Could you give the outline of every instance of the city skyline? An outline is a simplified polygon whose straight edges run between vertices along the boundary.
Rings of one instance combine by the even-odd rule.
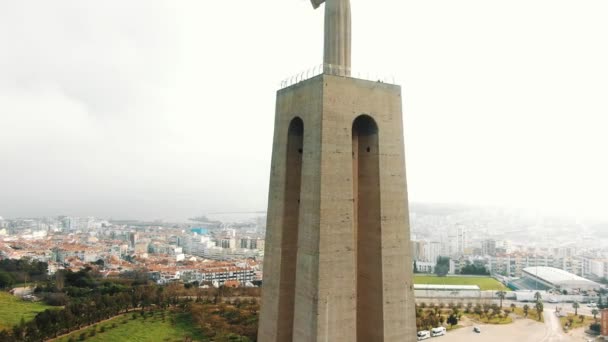
[[[322,14],[303,10],[311,5],[305,1],[274,1],[259,4],[241,1],[242,13],[234,13],[229,3],[171,5],[167,2],[134,2],[130,4],[96,4],[94,8],[69,1],[51,4],[0,4],[0,41],[8,52],[0,56],[0,161],[0,214],[6,217],[68,215],[153,219],[168,217],[189,217],[205,211],[254,211],[266,208],[275,91],[282,79],[315,66],[322,51],[318,43]],[[525,208],[570,216],[606,218],[602,210],[603,194],[608,192],[608,163],[601,158],[606,141],[602,115],[608,108],[602,97],[606,90],[608,49],[601,42],[608,25],[603,19],[607,3],[596,0],[581,4],[545,1],[500,3],[482,1],[423,3],[381,1],[381,5],[352,0],[354,15],[365,13],[366,20],[355,21],[353,70],[394,76],[403,86],[406,150],[410,198],[414,202],[462,203]],[[236,86],[247,90],[238,104],[228,100]],[[247,13],[282,13],[262,20]],[[220,24],[228,19],[240,22],[239,29]],[[256,78],[265,80],[261,86],[253,87]],[[289,36],[277,28],[290,26]],[[372,39],[382,31],[384,39]]]

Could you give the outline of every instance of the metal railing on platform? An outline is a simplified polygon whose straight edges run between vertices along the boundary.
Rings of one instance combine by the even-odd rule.
[[[376,73],[363,72],[359,71],[354,71],[350,68],[346,68],[341,66],[329,64],[322,64],[315,66],[283,80],[280,84],[280,90],[322,74],[354,78],[387,83],[395,84],[395,77],[393,76],[380,75]]]

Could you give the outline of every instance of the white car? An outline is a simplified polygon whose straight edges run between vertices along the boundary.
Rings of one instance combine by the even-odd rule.
[[[592,302],[590,303],[588,303],[587,306],[591,308],[593,308],[597,306],[597,304]]]
[[[431,336],[433,337],[442,336],[446,334],[446,328],[444,327],[436,327],[438,328],[433,328],[431,331]]]
[[[417,340],[419,341],[427,339],[431,337],[430,331],[426,330],[422,330],[424,331],[419,331],[417,334]]]

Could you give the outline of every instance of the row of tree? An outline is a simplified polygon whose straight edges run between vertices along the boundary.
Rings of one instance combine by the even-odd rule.
[[[490,275],[490,273],[486,268],[486,267],[482,265],[468,264],[460,270],[460,274],[467,275]]]
[[[12,287],[16,283],[26,283],[32,281],[46,281],[48,264],[47,263],[26,259],[15,260],[11,259],[2,259],[0,262],[0,289]]]
[[[465,275],[490,275],[490,273],[485,266],[469,263],[460,269],[459,273]],[[449,272],[450,268],[450,257],[439,256],[437,259],[434,271],[435,274],[440,277],[446,276]],[[418,266],[415,260],[413,264],[413,269],[414,273],[419,273]]]
[[[429,330],[435,327],[441,326],[445,323],[454,326],[458,324],[461,314],[457,307],[452,307],[447,313],[439,307],[435,307],[427,309],[421,306],[417,306],[416,311],[416,326],[418,331],[425,330]]]
[[[28,322],[22,321],[11,330],[0,331],[0,342],[9,341],[40,341],[73,331],[131,310],[144,310],[158,309],[163,310],[169,306],[173,306],[192,299],[180,297],[178,291],[171,291],[171,287],[166,288],[153,285],[135,286],[123,292],[112,294],[103,294],[95,293],[90,296],[71,298],[63,309],[51,310],[46,310],[36,315],[32,321]]]

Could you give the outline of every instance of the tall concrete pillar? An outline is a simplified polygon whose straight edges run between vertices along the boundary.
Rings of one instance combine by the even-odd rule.
[[[259,337],[260,342],[347,342],[414,341],[416,336],[404,150],[401,88],[395,85],[324,74],[278,91],[277,100],[271,174]]]

